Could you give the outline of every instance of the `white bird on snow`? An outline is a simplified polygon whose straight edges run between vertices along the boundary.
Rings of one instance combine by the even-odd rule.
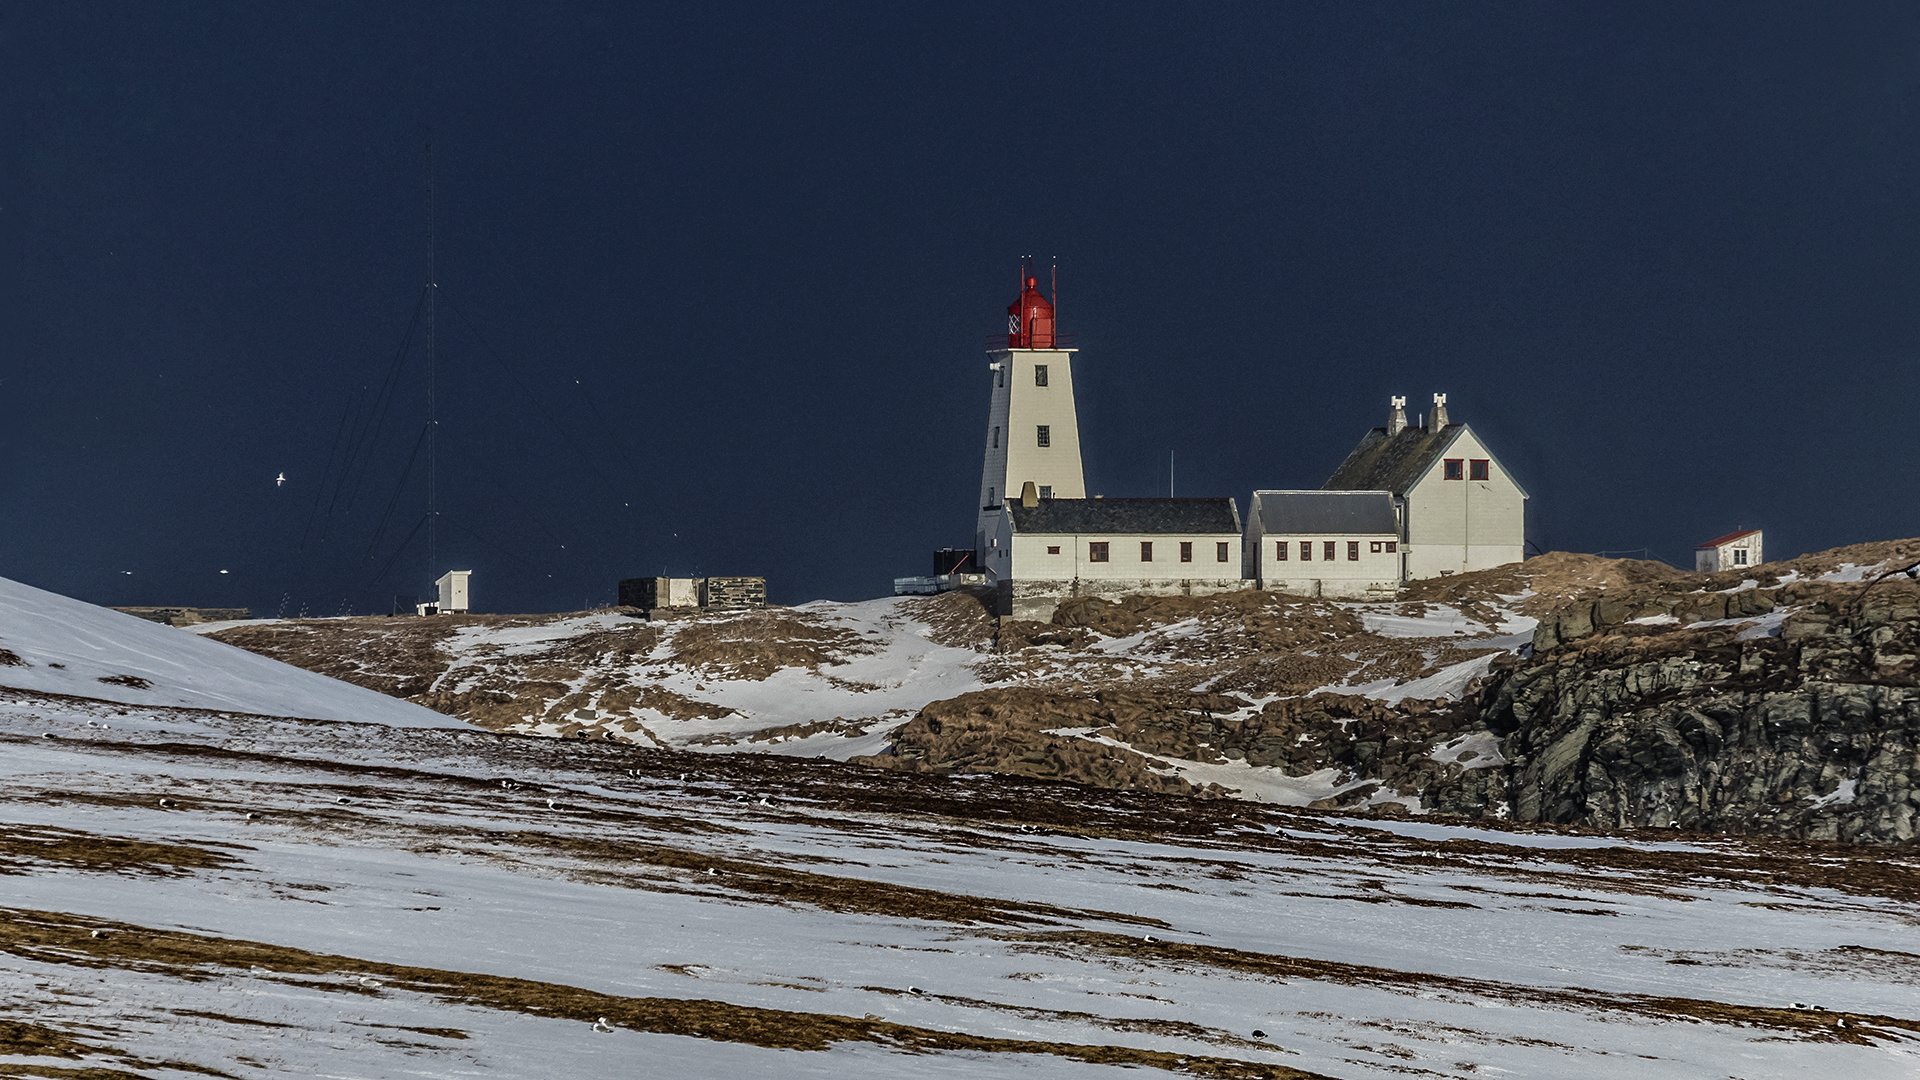
[[[363,986],[370,989],[378,989],[383,985],[381,982],[370,977],[363,976],[357,981]]]
[[[598,1019],[592,1030],[599,1033],[610,1033],[615,1030],[607,1018],[603,1016]]]

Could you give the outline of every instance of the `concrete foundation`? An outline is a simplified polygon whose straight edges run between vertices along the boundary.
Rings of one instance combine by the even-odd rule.
[[[1004,617],[1043,622],[1049,621],[1062,600],[1078,597],[1094,597],[1114,601],[1133,595],[1166,596],[1193,596],[1242,591],[1254,588],[1255,582],[1240,578],[1141,579],[1112,578],[1080,578],[1061,580],[1001,581],[997,587],[998,613]]]

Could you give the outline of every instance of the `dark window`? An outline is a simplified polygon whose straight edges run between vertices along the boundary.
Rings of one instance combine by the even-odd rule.
[[[1385,551],[1388,553],[1397,553],[1397,542],[1386,542],[1385,547]]]
[[[1050,425],[1037,425],[1037,446],[1044,448],[1050,446]]]
[[[1193,542],[1180,542],[1180,561],[1184,563],[1189,563],[1193,561]]]
[[[1484,481],[1489,479],[1489,470],[1490,464],[1487,459],[1471,459],[1470,464],[1469,480]]]
[[[1039,497],[1043,499],[1053,499],[1053,488],[1049,485],[1043,485],[1039,487]]]
[[[1089,542],[1089,562],[1109,562],[1109,542]]]
[[[1149,541],[1143,541],[1140,545],[1140,562],[1153,562],[1153,543]]]
[[[1047,553],[1051,555],[1057,555],[1061,553],[1061,547],[1056,545],[1057,546],[1048,546]]]
[[[998,448],[1000,443],[1000,427],[994,426],[992,430],[992,439],[991,444],[992,448]]]
[[[1747,561],[1748,552],[1744,549],[1733,549],[1733,561],[1734,565],[1747,565]]]
[[[1217,554],[1217,562],[1229,562],[1229,543],[1225,542],[1220,542],[1216,544]]]
[[[990,507],[994,505],[995,488],[989,486],[986,502],[986,506]]]
[[[1336,541],[1324,541],[1323,547],[1322,557],[1324,561],[1334,561],[1336,558]]]
[[[1464,463],[1463,459],[1446,459],[1444,463],[1444,480],[1462,480],[1464,473],[1463,469]]]
[[[1347,557],[1349,561],[1358,561],[1360,558],[1360,546],[1358,541],[1351,541],[1347,543],[1348,553]]]
[[[1379,541],[1370,542],[1369,553],[1381,553],[1383,549],[1383,544]]]
[[[1003,366],[1001,369],[996,372],[999,387],[1005,387],[1005,370]]]
[[[1276,541],[1275,548],[1275,557],[1276,561],[1287,561],[1289,554],[1289,544],[1285,541]]]
[[[1301,561],[1312,561],[1312,542],[1303,540],[1300,544],[1300,557]]]
[[[1036,364],[1034,368],[1035,374],[1035,386],[1044,387],[1048,385],[1048,366],[1044,364]]]

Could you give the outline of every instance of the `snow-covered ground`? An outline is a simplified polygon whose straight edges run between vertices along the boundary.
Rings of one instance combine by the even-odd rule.
[[[1599,837],[1362,820],[982,777],[924,778],[748,755],[691,757],[621,745],[247,716],[0,693],[0,998],[10,1019],[73,1056],[48,1057],[17,1032],[0,1047],[0,1072],[96,1068],[160,1077],[218,1074],[359,1077],[745,1075],[888,1077],[1179,1075],[1217,1077],[1910,1077],[1920,1070],[1920,930],[1910,913],[1920,872],[1903,856],[1660,833]]]
[[[323,676],[200,636],[0,578],[0,660],[0,686],[94,698],[136,705],[164,705],[416,727],[465,726],[432,710]]]

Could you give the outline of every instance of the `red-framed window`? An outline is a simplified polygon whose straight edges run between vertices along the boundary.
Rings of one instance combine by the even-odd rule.
[[[1140,561],[1145,563],[1153,561],[1153,542],[1149,541],[1142,541],[1140,544]]]
[[[1285,541],[1275,541],[1275,561],[1287,561],[1289,556],[1289,544]]]
[[[1358,561],[1360,558],[1360,542],[1356,541],[1349,541],[1347,544],[1347,555],[1348,561]]]
[[[1057,555],[1061,553],[1061,547],[1056,545],[1051,545],[1047,547],[1047,553],[1050,555]]]
[[[1224,563],[1229,561],[1229,550],[1230,546],[1228,542],[1218,542],[1216,545],[1217,557],[1216,561]]]
[[[1300,557],[1301,561],[1311,561],[1313,557],[1312,553],[1313,546],[1311,541],[1300,541]]]
[[[1193,542],[1180,542],[1180,561],[1183,563],[1191,563],[1193,560]]]
[[[1383,549],[1383,543],[1379,541],[1370,541],[1369,553],[1381,553]]]
[[[1324,541],[1322,555],[1323,561],[1335,561],[1337,557],[1336,553],[1337,547],[1337,541]]]
[[[1109,542],[1089,542],[1089,562],[1103,563],[1109,561]]]
[[[1469,479],[1477,481],[1484,481],[1490,478],[1490,461],[1486,459],[1469,459]]]
[[[1397,553],[1397,542],[1390,542],[1385,543],[1385,551],[1388,553]]]
[[[1464,476],[1464,459],[1444,459],[1444,480],[1461,480]]]

